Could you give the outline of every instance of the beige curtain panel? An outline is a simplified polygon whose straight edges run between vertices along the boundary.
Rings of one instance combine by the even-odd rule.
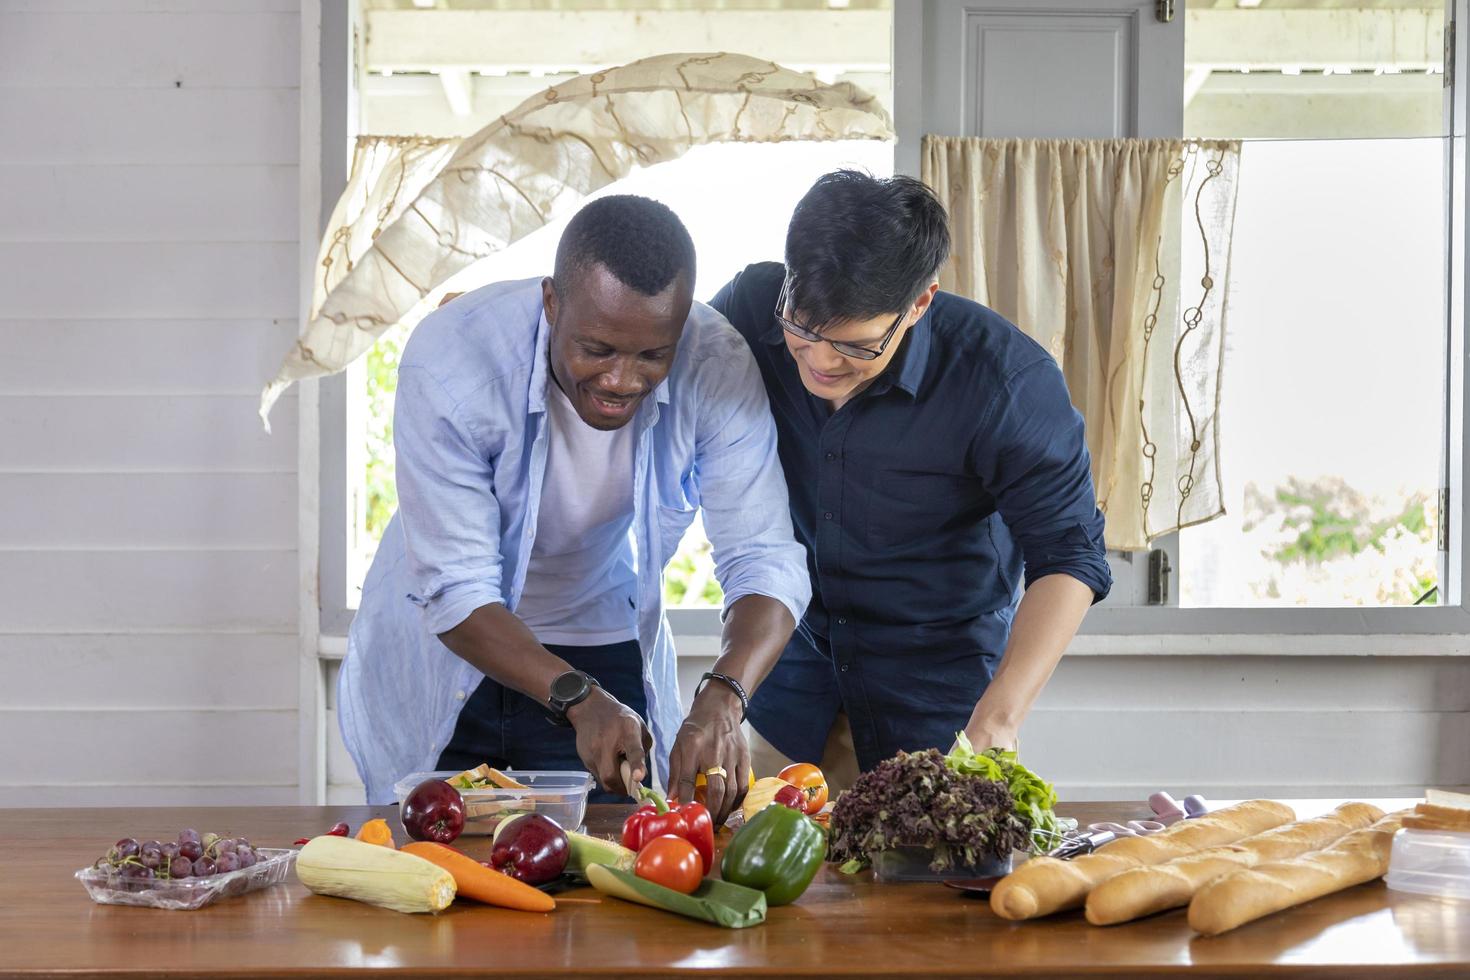
[[[693,146],[706,143],[893,138],[888,114],[874,98],[847,82],[830,85],[767,61],[731,54],[670,54],[583,76],[545,90],[475,134],[462,139],[368,138],[358,141],[350,182],[336,207],[321,245],[308,323],[260,400],[261,420],[291,382],[341,371],[447,278],[575,209],[590,194],[640,167],[678,158]]]
[[[1240,152],[1240,143],[1163,140],[1040,140],[928,137],[923,144],[922,176],[948,206],[955,240],[953,258],[941,275],[941,286],[997,310],[1046,347],[1062,366],[1074,402],[1085,419],[1100,507],[1107,516],[1107,542],[1112,549],[1143,549],[1160,536],[1219,517],[1224,511],[1221,492],[1218,411],[1225,328],[1225,304]]]

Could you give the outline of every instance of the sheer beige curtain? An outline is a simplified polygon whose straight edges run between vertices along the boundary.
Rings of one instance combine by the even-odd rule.
[[[1222,515],[1218,413],[1230,247],[1241,144],[1171,140],[998,140],[932,137],[924,139],[922,176],[949,208],[955,242],[953,258],[941,275],[941,286],[997,310],[1041,343],[1061,363],[1073,400],[1085,419],[1099,503],[1107,518],[1107,541],[1112,548],[1142,549],[1159,536]]]
[[[678,158],[695,145],[717,142],[771,142],[799,140],[892,139],[890,119],[876,99],[849,83],[828,84],[770,62],[735,54],[668,54],[576,78],[537,94],[477,133],[463,139],[369,138],[359,141],[349,185],[336,206],[320,250],[308,323],[260,400],[261,419],[292,381],[338,372],[371,347],[376,338],[399,320],[425,312],[416,308],[441,282],[575,209],[590,194],[641,167]]]

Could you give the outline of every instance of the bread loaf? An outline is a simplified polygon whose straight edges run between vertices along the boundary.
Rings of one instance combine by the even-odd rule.
[[[1393,836],[1402,825],[1402,812],[1383,817],[1372,826],[1351,832],[1328,847],[1279,862],[1261,864],[1251,869],[1238,870],[1206,885],[1198,891],[1189,905],[1188,922],[1192,929],[1206,935],[1216,935],[1275,912],[1381,877],[1388,871]]]
[[[1030,919],[1081,906],[1090,890],[1109,878],[1133,867],[1157,864],[1212,846],[1231,843],[1295,819],[1293,811],[1283,804],[1267,800],[1255,800],[1237,804],[1198,818],[1178,822],[1158,834],[1120,839],[1091,854],[1067,862],[1041,856],[1028,861],[998,883],[991,893],[991,908],[998,916],[1011,920]]]
[[[1187,905],[1197,890],[1207,883],[1239,869],[1293,857],[1325,847],[1353,830],[1366,827],[1384,815],[1381,810],[1367,803],[1346,803],[1327,815],[1315,819],[1282,825],[1226,846],[1211,848],[1157,865],[1132,868],[1106,880],[1091,891],[1086,900],[1086,918],[1094,925],[1112,925]]]
[[[1403,826],[1411,829],[1433,831],[1470,832],[1470,809],[1426,803],[1417,804],[1412,813],[1406,815],[1403,821]]]

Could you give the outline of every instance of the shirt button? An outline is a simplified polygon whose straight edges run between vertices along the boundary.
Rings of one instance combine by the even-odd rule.
[[[832,452],[825,453],[825,459],[828,461],[832,461],[837,458],[836,454]]]
[[[462,690],[456,692],[455,696],[456,700],[464,701],[466,697],[466,692]]]
[[[846,625],[848,621],[844,618],[838,618],[837,622],[839,626],[840,625]]]
[[[829,520],[833,520],[833,513],[829,511],[824,513],[824,519]]]
[[[849,672],[849,664],[842,664],[840,668],[841,672]]]

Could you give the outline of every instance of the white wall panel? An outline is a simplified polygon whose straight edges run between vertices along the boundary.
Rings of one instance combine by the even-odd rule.
[[[175,317],[224,318],[271,318],[292,316],[296,306],[297,245],[285,242],[191,243],[123,242],[19,243],[0,243],[0,263],[11,283],[0,293],[0,318]]]
[[[265,434],[255,410],[259,399],[251,395],[195,396],[162,395],[0,396],[0,472],[31,471],[87,472],[110,471],[135,472],[148,470],[290,472],[295,470],[296,399],[288,394],[272,412],[273,434]]]
[[[131,13],[265,12],[297,12],[300,8],[300,0],[0,0],[0,13],[50,13],[54,12],[109,13],[125,12]]]
[[[233,12],[90,12],[40,11],[9,15],[0,36],[0,86],[24,88],[175,87],[176,83],[189,88],[295,88],[298,74],[300,22],[296,12],[267,13],[258,9]]]
[[[7,679],[0,687],[0,711],[46,705],[62,710],[105,708],[189,708],[223,710],[254,709],[295,710],[297,702],[295,636],[279,634],[212,633],[154,633],[142,634],[72,634],[0,635],[0,675]]]
[[[0,784],[0,807],[62,807],[115,806],[119,807],[238,806],[294,805],[298,803],[296,782],[293,777],[289,782],[266,785],[203,780],[185,784],[149,784],[136,781],[33,785],[17,784]],[[129,831],[143,835],[143,839],[177,834],[182,828],[146,819],[142,823],[129,824]],[[290,846],[290,840],[257,839],[262,846]],[[240,828],[240,833],[250,837],[249,828]]]
[[[274,375],[298,331],[294,316],[272,319],[237,320],[217,319],[37,319],[0,321],[0,394],[196,394],[257,396],[265,381]],[[119,363],[118,350],[121,345],[128,352],[125,367]]]
[[[213,548],[288,551],[295,550],[296,476],[291,473],[0,473],[0,541],[0,549],[64,550],[176,548],[205,550]]]
[[[1282,711],[1470,711],[1470,662],[1456,657],[1289,656],[1285,650],[1278,656],[1066,656],[1036,705],[1039,709],[1061,712],[1076,710],[1145,711],[1169,709],[1229,712],[1244,710]]]
[[[39,89],[7,87],[0,102],[0,130],[8,137],[0,143],[0,163],[148,165],[295,165],[298,152],[297,91],[285,88],[257,89],[149,88]]]
[[[249,633],[295,634],[297,601],[295,551],[159,550],[160,551],[0,551],[0,634],[50,632],[122,632],[228,630]]]
[[[297,234],[297,170],[283,165],[231,166],[107,166],[13,164],[0,166],[0,242],[294,242]]]
[[[93,708],[79,711],[0,710],[0,744],[27,746],[9,762],[0,795],[6,785],[107,785],[125,773],[129,782],[187,786],[193,784],[293,785],[296,777],[295,711],[240,710],[224,711],[183,709],[111,710]],[[37,739],[38,726],[46,726],[48,737]]]

